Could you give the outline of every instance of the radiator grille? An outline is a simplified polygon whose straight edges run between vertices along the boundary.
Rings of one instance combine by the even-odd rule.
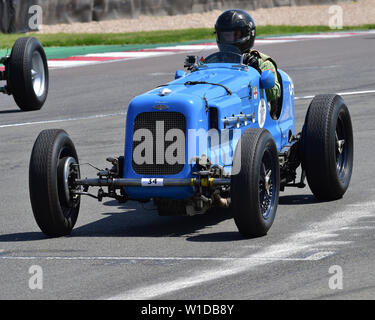
[[[172,129],[178,129],[182,131],[185,138],[186,134],[186,120],[184,115],[178,112],[147,112],[139,114],[134,121],[133,137],[137,130],[146,129],[152,133],[153,140],[149,142],[152,146],[153,153],[152,155],[153,159],[152,164],[135,162],[134,156],[135,152],[134,151],[140,144],[145,142],[145,137],[142,137],[141,141],[133,141],[133,148],[132,165],[133,169],[137,174],[148,175],[172,175],[177,174],[183,170],[185,164],[180,162],[173,164],[168,164],[167,161],[161,161],[164,163],[159,163],[162,150],[166,150],[171,144],[176,143],[174,146],[178,145],[180,149],[185,151],[185,139],[177,139],[175,136],[174,141],[165,141],[165,134]],[[161,125],[163,126],[164,134],[162,139],[157,139],[157,123],[159,129]],[[157,151],[159,157],[157,162]],[[164,149],[162,145],[159,144],[164,143]],[[158,130],[160,138],[160,129]],[[142,149],[141,145],[138,151]]]

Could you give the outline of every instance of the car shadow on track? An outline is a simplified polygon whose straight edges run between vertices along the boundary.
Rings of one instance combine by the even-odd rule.
[[[248,240],[248,238],[246,238],[239,233],[236,229],[233,230],[235,231],[229,232],[219,232],[207,234],[202,234],[190,236],[191,237],[186,238],[187,241],[196,242],[228,242],[244,240]],[[235,227],[236,228],[234,224],[233,223],[234,229]]]
[[[0,235],[0,243],[3,242],[19,242],[34,241],[48,239],[47,235],[46,237],[42,232],[25,232],[23,233],[4,234]]]
[[[297,195],[292,195],[280,196],[279,199],[279,205],[298,205],[315,204],[323,202],[314,197],[314,195],[310,194],[301,194]]]
[[[0,114],[6,114],[17,113],[21,113],[22,111],[18,109],[13,109],[9,110],[0,110]]]
[[[104,203],[105,207],[121,209],[114,212],[109,211],[102,214],[103,218],[87,224],[75,227],[72,232],[71,237],[185,237],[187,241],[200,242],[223,242],[244,240],[245,238],[241,236],[233,221],[233,231],[218,232],[199,234],[199,231],[212,227],[226,220],[233,219],[230,210],[220,209],[213,210],[203,215],[190,216],[172,216],[164,217],[158,216],[157,212],[153,206],[148,203],[143,205],[139,203],[131,201],[125,204],[120,204],[116,201],[109,201]],[[0,242],[11,242],[34,241],[48,239],[42,232],[23,232],[25,233],[4,234],[0,236]],[[298,205],[320,203],[313,195],[289,195],[279,197],[279,205]]]
[[[223,221],[231,218],[229,210],[218,210],[201,215],[191,217],[185,216],[172,216],[160,217],[154,207],[148,203],[143,205],[136,202],[131,201],[125,204],[120,204],[116,201],[108,201],[103,204],[109,208],[116,208],[116,211],[110,210],[102,214],[102,219],[99,215],[96,221],[83,225],[79,225],[79,218],[76,226],[71,233],[71,237],[180,237],[193,235],[200,230],[216,225]],[[0,236],[0,242],[11,242],[34,241],[48,239],[42,232],[23,232],[25,233],[4,234]],[[85,212],[80,212],[81,216]]]
[[[109,201],[104,204],[110,207],[116,206],[123,212],[109,212],[104,214],[106,217],[91,223],[73,229],[72,236],[75,237],[164,237],[180,237],[193,234],[201,230],[218,224],[223,221],[231,218],[229,210],[216,210],[203,215],[199,215],[190,217],[186,216],[159,216],[154,207],[149,203],[143,205],[135,202],[131,202],[121,205],[114,201]]]

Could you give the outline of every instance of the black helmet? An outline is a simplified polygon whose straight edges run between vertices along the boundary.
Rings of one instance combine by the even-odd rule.
[[[256,35],[256,26],[254,21],[250,15],[246,12],[242,10],[235,9],[233,10],[228,10],[222,13],[218,18],[216,22],[215,27],[217,42],[219,49],[226,45],[231,45],[236,47],[243,53],[249,50],[253,47]]]

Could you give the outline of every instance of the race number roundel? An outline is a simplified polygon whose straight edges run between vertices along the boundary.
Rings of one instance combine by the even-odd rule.
[[[262,129],[265,123],[267,112],[266,103],[264,98],[260,99],[258,110],[258,119],[259,127]]]

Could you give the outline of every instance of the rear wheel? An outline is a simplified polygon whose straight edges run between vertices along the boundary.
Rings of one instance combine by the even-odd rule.
[[[243,134],[236,148],[233,163],[233,170],[231,178],[231,200],[234,219],[240,233],[247,237],[254,237],[266,235],[273,223],[276,213],[278,203],[279,191],[279,177],[280,173],[277,149],[274,141],[270,133],[264,129],[247,129]]]
[[[315,196],[321,200],[335,200],[341,198],[346,191],[349,185],[351,177],[353,165],[353,136],[351,119],[349,111],[343,100],[340,96],[332,94],[317,95],[312,101],[306,115],[302,136],[302,165],[306,173],[307,180],[310,188]]]
[[[49,80],[49,76],[47,60],[43,47],[36,38],[29,37],[25,37],[17,40],[14,45],[7,65],[8,87],[10,92],[13,96],[17,104],[21,110],[26,111],[39,110],[45,102],[48,94]]]
[[[45,130],[40,133],[34,145],[30,161],[29,174],[29,182],[30,198],[34,216],[39,227],[47,235],[53,237],[61,236],[70,234],[76,222],[78,216],[80,204],[80,196],[74,195],[73,192],[75,188],[73,182],[76,179],[80,177],[77,154],[73,143],[65,131],[56,129]]]

